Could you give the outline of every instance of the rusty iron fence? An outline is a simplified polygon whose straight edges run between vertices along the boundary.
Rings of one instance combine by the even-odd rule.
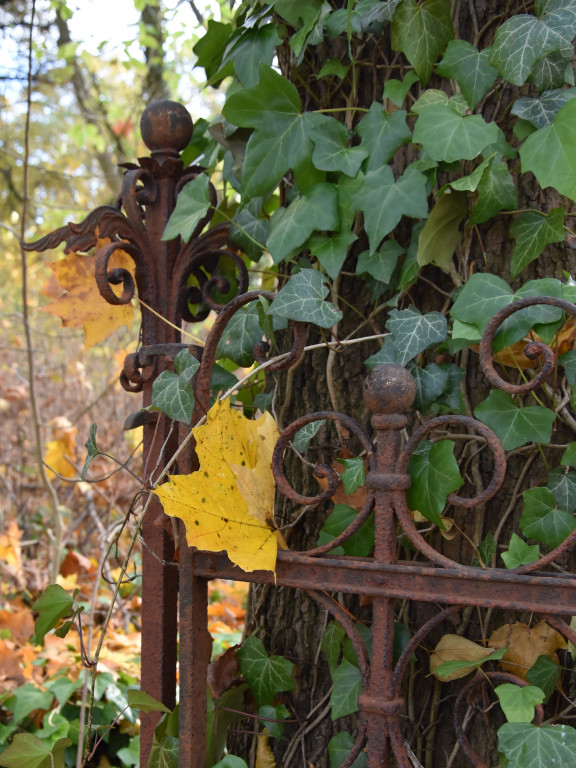
[[[204,768],[206,747],[206,682],[212,642],[207,629],[208,582],[215,577],[303,589],[342,625],[356,652],[364,688],[358,699],[359,723],[355,744],[341,768],[349,768],[363,749],[367,752],[369,768],[414,768],[401,728],[403,683],[413,652],[442,621],[465,605],[536,612],[575,646],[576,634],[561,617],[573,614],[576,603],[576,576],[543,570],[576,543],[576,530],[563,543],[536,561],[512,570],[463,566],[435,550],[417,529],[405,498],[410,484],[408,461],[422,439],[441,427],[454,426],[485,442],[492,455],[492,477],[486,489],[473,499],[450,494],[448,503],[471,510],[494,496],[506,476],[506,455],[497,437],[486,425],[471,417],[456,415],[432,417],[403,440],[416,390],[411,373],[397,364],[384,364],[373,370],[364,380],[364,400],[371,413],[372,437],[358,422],[344,414],[324,411],[300,417],[282,432],[274,450],[273,469],[278,491],[301,506],[330,500],[340,480],[332,467],[316,466],[315,475],[326,479],[327,488],[315,496],[305,496],[292,488],[284,472],[283,457],[293,437],[304,426],[318,420],[337,421],[359,440],[367,456],[367,500],[353,523],[330,543],[305,551],[279,551],[276,577],[270,572],[243,573],[224,555],[181,547],[179,567],[175,567],[173,539],[159,503],[154,502],[146,516],[143,535],[142,688],[172,708],[176,698],[177,637],[180,643],[179,662],[180,695],[179,758],[180,768]],[[210,407],[210,378],[219,338],[236,312],[262,295],[270,299],[276,294],[248,290],[248,273],[224,224],[201,233],[211,216],[200,222],[187,245],[178,240],[162,241],[162,235],[181,187],[204,170],[199,167],[184,168],[178,154],[191,140],[192,122],[184,107],[171,101],[151,103],[142,116],[142,136],[152,155],[127,166],[122,189],[116,205],[98,207],[81,224],[69,224],[26,248],[44,250],[66,242],[66,252],[93,248],[98,236],[111,238],[111,244],[100,251],[95,274],[101,294],[114,305],[130,301],[137,287],[142,304],[142,327],[139,351],[127,357],[120,381],[129,392],[143,392],[143,406],[150,404],[153,380],[187,347],[201,362],[193,383],[196,401],[192,424]],[[528,345],[525,353],[541,360],[540,371],[532,381],[516,386],[502,380],[492,365],[492,340],[507,316],[529,305],[550,304],[576,316],[576,306],[558,298],[538,297],[515,302],[498,313],[487,328],[480,346],[480,365],[491,385],[512,394],[530,391],[546,380],[556,364],[553,352],[538,341]],[[172,456],[188,430],[181,428],[179,436],[166,415],[143,411],[145,482]],[[393,658],[394,614],[398,599],[447,605],[415,632],[395,663]],[[476,768],[489,768],[468,742],[463,725],[468,696],[477,686],[512,681],[525,686],[525,681],[503,672],[484,672],[462,688],[454,706],[454,732],[465,754]],[[331,592],[371,596],[373,603],[371,656],[347,612],[325,594]],[[372,558],[358,558],[330,554],[362,526],[375,509],[375,548]],[[238,267],[238,295],[224,307],[212,299],[214,287],[225,292],[229,287],[221,277],[210,275],[224,251]],[[177,329],[183,320],[201,321],[211,309],[218,313],[203,349],[182,343]],[[302,355],[306,327],[295,322],[293,349],[270,369],[288,368]],[[136,287],[128,271],[107,269],[110,256],[120,248],[134,259]],[[397,540],[399,528],[422,557],[422,561],[397,561]],[[146,764],[158,715],[143,715],[142,765]],[[178,471],[185,474],[196,467],[192,449],[178,457]],[[202,316],[191,316],[189,307],[202,301],[206,309]],[[254,351],[258,362],[267,359],[265,344]],[[119,298],[110,285],[124,285]],[[193,275],[197,287],[188,286]]]

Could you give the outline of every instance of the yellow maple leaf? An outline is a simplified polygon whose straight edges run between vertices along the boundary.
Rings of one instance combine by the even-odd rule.
[[[84,256],[73,253],[59,261],[48,264],[54,273],[60,287],[67,291],[64,295],[42,308],[42,310],[60,317],[65,327],[83,326],[85,335],[85,350],[105,339],[113,332],[123,325],[129,328],[132,323],[134,310],[132,304],[114,305],[108,303],[101,295],[98,289],[95,276],[95,263],[100,249],[109,244],[110,239],[98,239],[94,254],[90,256]],[[124,251],[116,250],[112,255],[108,264],[108,271],[119,268],[127,269],[134,277],[135,263]],[[119,297],[122,292],[122,285],[111,287]]]
[[[56,473],[64,477],[71,478],[76,475],[76,471],[74,467],[70,462],[74,462],[76,449],[75,440],[77,430],[66,417],[56,417],[49,422],[54,431],[54,440],[47,442],[45,446],[44,462],[48,467],[47,471],[50,478],[54,477]]]
[[[185,524],[188,544],[202,550],[217,552],[226,551],[231,561],[247,572],[255,570],[275,570],[277,551],[277,532],[270,526],[273,515],[275,485],[271,467],[272,454],[278,434],[274,421],[268,412],[256,420],[249,420],[240,412],[231,409],[229,400],[217,401],[208,413],[206,424],[193,430],[200,469],[188,475],[174,475],[155,491],[163,505],[166,514],[182,519]]]

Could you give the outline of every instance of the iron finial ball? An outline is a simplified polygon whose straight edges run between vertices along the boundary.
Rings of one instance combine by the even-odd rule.
[[[192,137],[193,127],[191,116],[185,107],[180,103],[168,100],[158,100],[150,103],[144,111],[140,120],[141,134],[144,142],[152,154],[163,154],[177,156],[189,144]]]
[[[365,403],[372,413],[380,414],[405,413],[411,409],[416,393],[416,385],[414,379],[407,369],[397,363],[385,363],[372,370],[364,380],[364,389],[363,394]]]

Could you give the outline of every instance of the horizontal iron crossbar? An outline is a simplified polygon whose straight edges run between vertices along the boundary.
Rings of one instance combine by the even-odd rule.
[[[231,563],[225,555],[196,551],[192,567],[194,575],[209,578],[222,578],[271,585],[369,595],[375,597],[387,597],[463,605],[473,605],[560,614],[574,614],[576,607],[576,576],[520,575],[498,569],[480,569],[466,568],[458,569],[438,568],[412,563],[380,564],[368,559],[340,557],[313,557],[287,552],[279,552],[275,582],[273,572],[261,571],[245,573]]]

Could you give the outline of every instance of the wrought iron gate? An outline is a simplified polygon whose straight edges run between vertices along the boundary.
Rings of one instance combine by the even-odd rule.
[[[172,540],[159,503],[152,505],[144,525],[142,688],[171,707],[175,704],[177,612],[179,588],[180,688],[179,765],[183,768],[204,768],[206,737],[206,680],[212,642],[207,630],[207,581],[217,577],[303,589],[342,624],[357,654],[364,687],[358,700],[360,719],[355,745],[341,768],[348,768],[365,748],[370,768],[414,768],[414,762],[405,745],[400,724],[403,680],[412,654],[432,630],[462,606],[481,606],[538,612],[566,638],[576,645],[576,635],[559,616],[573,614],[576,603],[576,577],[543,570],[574,545],[576,531],[540,560],[513,570],[463,566],[436,551],[418,531],[406,501],[409,459],[421,440],[438,429],[453,426],[484,441],[492,454],[493,475],[488,487],[475,498],[448,497],[452,505],[473,509],[494,496],[506,474],[505,452],[494,433],[481,422],[466,416],[441,416],[430,419],[402,442],[415,394],[415,382],[407,370],[394,363],[373,369],[364,382],[364,399],[372,415],[373,438],[348,415],[322,411],[301,417],[282,432],[274,451],[273,468],[278,491],[297,503],[308,505],[331,499],[339,480],[330,467],[316,467],[316,474],[326,479],[328,488],[312,498],[291,487],[283,471],[283,456],[296,432],[309,423],[323,419],[339,422],[359,440],[367,455],[369,496],[352,525],[328,544],[303,552],[280,551],[276,579],[271,572],[243,573],[223,555],[181,548],[179,569],[175,566]],[[203,350],[189,348],[202,361],[194,382],[196,402],[193,424],[209,409],[210,378],[219,339],[233,314],[262,295],[272,299],[273,294],[248,290],[248,276],[224,225],[200,235],[208,220],[200,221],[188,245],[160,239],[182,186],[203,171],[200,167],[183,168],[178,154],[191,140],[192,122],[183,107],[172,102],[154,102],[142,117],[142,135],[152,155],[128,166],[118,204],[97,208],[81,224],[69,224],[27,248],[41,251],[66,241],[66,250],[85,250],[95,245],[97,237],[113,238],[99,253],[96,276],[101,293],[111,303],[128,303],[136,290],[130,274],[122,270],[108,271],[108,259],[118,247],[130,254],[136,265],[136,282],[142,305],[142,334],[139,352],[127,357],[121,383],[130,392],[143,392],[144,406],[150,403],[152,382],[173,360],[182,345],[177,328],[183,320],[196,321],[187,308],[200,300],[219,313]],[[554,368],[554,354],[536,342],[526,353],[541,357],[541,370],[533,380],[518,387],[505,383],[492,365],[492,341],[501,324],[509,315],[531,304],[550,304],[576,316],[576,306],[560,299],[541,297],[516,302],[498,313],[486,331],[480,349],[481,368],[492,385],[512,394],[537,388]],[[447,605],[413,635],[397,662],[393,663],[394,609],[398,598]],[[149,483],[154,469],[169,460],[179,441],[167,417],[149,412],[146,416],[144,451]],[[324,593],[369,595],[373,600],[373,647],[371,657],[347,613]],[[223,251],[235,261],[239,274],[239,295],[223,308],[210,295],[219,278],[208,277]],[[488,768],[468,742],[462,724],[468,693],[487,681],[509,679],[504,673],[487,673],[472,680],[460,692],[454,710],[455,734],[474,767]],[[329,554],[367,521],[374,508],[376,521],[375,550],[369,559]],[[423,558],[422,562],[396,560],[398,526]],[[288,368],[303,353],[304,327],[296,323],[293,351],[270,368]],[[143,766],[150,747],[156,717],[147,715],[142,726]],[[190,472],[195,465],[192,451],[178,457],[179,472]],[[121,298],[110,289],[113,284],[124,284]],[[186,287],[193,274],[200,288]],[[256,350],[259,361],[265,359],[264,350]]]

